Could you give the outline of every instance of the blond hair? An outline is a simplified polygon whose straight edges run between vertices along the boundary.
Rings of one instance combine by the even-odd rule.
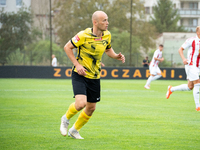
[[[196,28],[196,32],[200,31],[200,26],[197,26]]]

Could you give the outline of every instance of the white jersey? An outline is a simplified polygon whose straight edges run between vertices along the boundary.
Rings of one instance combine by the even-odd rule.
[[[182,46],[183,49],[188,49],[187,57],[189,65],[194,65],[192,66],[200,67],[200,53],[199,55],[200,51],[200,40],[197,36],[195,37],[194,37],[187,39],[183,45]]]
[[[53,67],[57,67],[57,58],[55,56],[52,61],[52,65]]]
[[[187,65],[189,66],[191,60],[192,54],[192,47],[190,47],[189,49],[188,47],[187,55],[187,59],[188,61],[187,60],[188,64]],[[183,43],[182,47],[184,45]]]
[[[159,61],[154,59],[156,56],[156,58],[161,59],[162,57],[162,50],[161,52],[158,48],[154,53],[153,57],[151,61],[150,66],[156,67],[157,65],[158,67]]]

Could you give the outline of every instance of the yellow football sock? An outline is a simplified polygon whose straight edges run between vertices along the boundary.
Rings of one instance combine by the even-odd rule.
[[[92,116],[88,116],[84,111],[84,109],[80,114],[74,125],[74,128],[78,131],[86,124],[91,117]]]
[[[74,116],[78,111],[77,109],[76,111],[75,104],[76,103],[72,103],[69,107],[66,113],[66,117],[68,120]]]

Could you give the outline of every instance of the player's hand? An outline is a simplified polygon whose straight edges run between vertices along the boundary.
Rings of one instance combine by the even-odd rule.
[[[164,61],[164,60],[163,56],[160,61],[160,62]]]
[[[78,64],[76,67],[76,69],[78,73],[78,74],[83,76],[87,75],[86,72],[87,71],[82,65]]]
[[[101,66],[104,67],[105,66],[104,63],[101,62]]]
[[[117,53],[117,60],[123,61],[122,62],[123,64],[125,61],[125,57],[122,53],[121,55],[121,51],[118,55]]]
[[[188,61],[185,57],[183,60],[183,64],[186,65],[188,64]]]

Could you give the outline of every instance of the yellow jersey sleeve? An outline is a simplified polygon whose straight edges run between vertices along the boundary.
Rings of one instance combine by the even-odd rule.
[[[75,46],[73,47],[77,47],[76,48],[84,44],[85,39],[84,32],[85,31],[80,31],[79,33],[74,36],[71,40],[71,43]]]

